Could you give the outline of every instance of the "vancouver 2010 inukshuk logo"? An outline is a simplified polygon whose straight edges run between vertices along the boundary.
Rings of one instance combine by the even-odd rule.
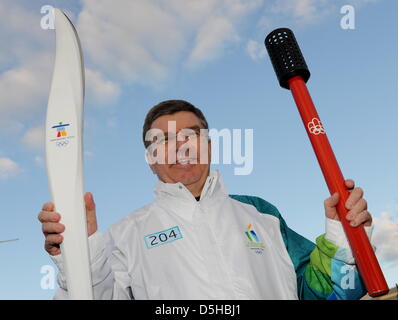
[[[54,134],[55,138],[51,139],[50,141],[55,143],[57,147],[65,147],[69,145],[70,139],[74,139],[74,136],[68,135],[68,130],[71,124],[67,123],[59,122],[58,124],[51,127],[51,129],[55,129]]]
[[[249,240],[246,245],[248,247],[254,251],[258,254],[261,254],[264,250],[265,246],[264,245],[260,240],[258,236],[254,230],[251,223],[246,228],[245,234]]]

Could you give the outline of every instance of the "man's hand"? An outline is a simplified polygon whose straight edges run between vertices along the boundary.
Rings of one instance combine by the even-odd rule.
[[[349,191],[350,195],[345,204],[345,206],[349,211],[346,217],[349,222],[350,220],[350,225],[354,227],[364,224],[366,226],[370,226],[372,223],[372,218],[370,214],[367,210],[367,203],[365,199],[363,199],[363,190],[360,188],[354,188],[355,184],[353,180],[349,179],[344,181]],[[336,207],[338,203],[339,199],[339,194],[335,192],[331,197],[327,198],[324,202],[325,213],[327,218],[336,220],[340,221],[337,211]]]
[[[55,256],[61,254],[60,245],[63,241],[63,236],[61,235],[65,230],[65,226],[60,223],[61,218],[60,214],[54,211],[55,208],[53,202],[48,202],[43,205],[42,211],[38,214],[38,219],[42,224],[42,231],[45,237],[45,250],[51,255]],[[88,236],[90,236],[97,231],[98,228],[97,225],[95,203],[93,197],[91,193],[87,192],[84,196],[85,206],[86,207],[87,225]]]

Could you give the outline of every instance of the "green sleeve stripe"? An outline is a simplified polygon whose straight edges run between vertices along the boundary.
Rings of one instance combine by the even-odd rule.
[[[316,240],[317,246],[311,254],[311,264],[314,269],[319,270],[324,273],[331,277],[331,260],[335,255],[339,249],[338,247],[331,242],[325,239],[325,234],[320,236]]]
[[[332,259],[335,255],[339,248],[332,243],[325,239],[325,235],[320,235],[316,240],[317,246],[310,255],[310,263],[306,269],[305,278],[310,288],[319,292],[324,295],[330,295],[333,291],[333,282],[331,281],[332,273],[331,267]]]
[[[305,271],[305,279],[307,284],[309,288],[321,295],[325,296],[329,296],[333,291],[333,284],[330,278],[326,277],[324,273],[319,270],[315,268],[311,268],[309,264]]]

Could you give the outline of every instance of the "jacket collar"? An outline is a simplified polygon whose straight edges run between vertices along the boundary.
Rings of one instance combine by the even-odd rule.
[[[180,182],[172,184],[173,183],[165,183],[159,180],[157,183],[154,191],[156,196],[157,200],[162,200],[183,202],[187,202],[196,203],[197,202],[195,198],[189,190]],[[228,195],[227,190],[224,183],[218,170],[210,170],[209,174],[205,182],[200,198],[200,202],[208,203],[219,200],[219,197],[225,197]]]

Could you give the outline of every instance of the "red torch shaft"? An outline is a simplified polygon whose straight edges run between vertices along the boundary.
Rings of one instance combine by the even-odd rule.
[[[296,76],[289,79],[289,86],[300,114],[323,174],[329,189],[331,195],[337,192],[340,197],[337,207],[337,210],[346,235],[351,247],[357,266],[370,296],[378,296],[387,293],[389,290],[381,269],[373,249],[362,225],[357,227],[352,227],[349,223],[346,218],[348,211],[344,205],[350,195],[345,185],[344,178],[322,125],[304,80],[301,76]]]

